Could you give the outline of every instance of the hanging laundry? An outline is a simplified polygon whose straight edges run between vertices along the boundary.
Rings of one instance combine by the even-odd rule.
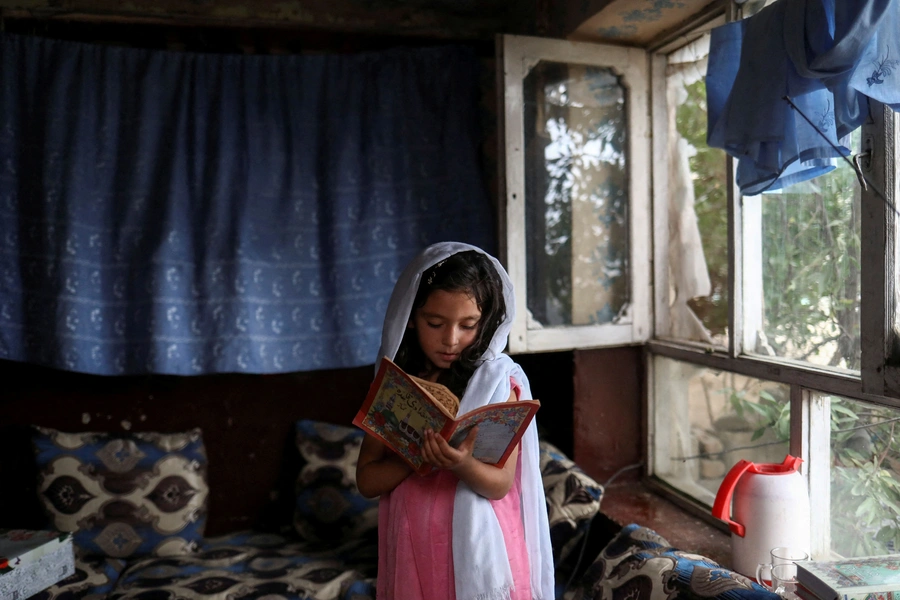
[[[777,190],[831,171],[840,157],[851,154],[843,139],[862,124],[868,113],[869,97],[900,110],[900,0],[779,0],[746,19],[721,26],[712,31],[707,76],[708,126],[707,142],[738,159],[736,181],[744,196]]]

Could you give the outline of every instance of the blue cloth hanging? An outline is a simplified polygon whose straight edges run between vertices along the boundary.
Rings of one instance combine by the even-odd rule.
[[[453,238],[491,249],[495,243],[491,208],[481,174],[477,108],[479,63],[472,50],[454,46],[341,55],[279,56],[237,56],[141,50],[5,35],[0,37],[0,358],[101,375],[158,373],[184,375],[225,372],[274,373],[371,365],[377,353],[386,304],[398,273],[423,246]]]
[[[900,5],[896,0],[779,0],[746,19],[721,26],[712,30],[707,75],[708,124],[707,141],[710,146],[721,148],[738,160],[736,181],[744,196],[777,190],[833,170],[839,157],[850,155],[843,139],[862,124],[868,113],[868,97],[900,110]],[[788,96],[811,124],[784,99]]]

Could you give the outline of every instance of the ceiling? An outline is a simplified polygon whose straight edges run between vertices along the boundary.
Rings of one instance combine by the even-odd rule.
[[[594,13],[586,14],[584,19],[573,27],[566,37],[571,40],[582,41],[603,41],[645,46],[666,33],[678,30],[684,23],[696,15],[712,9],[721,3],[712,3],[708,0],[611,0]]]
[[[0,0],[0,17],[78,21],[160,22],[168,24],[272,28],[306,27],[322,30],[375,34],[380,33],[461,39],[491,39],[499,32],[644,46],[662,34],[676,29],[693,15],[708,9],[711,3],[721,6],[724,0],[190,0],[131,0],[127,3],[116,0]]]

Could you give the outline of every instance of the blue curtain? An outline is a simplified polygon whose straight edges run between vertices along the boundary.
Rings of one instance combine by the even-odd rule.
[[[754,195],[764,191],[775,191],[834,169],[836,160],[851,153],[841,140],[861,125],[868,115],[869,97],[899,110],[900,102],[900,0],[779,0],[748,18],[712,30],[706,83],[708,106],[708,145],[721,148],[738,159],[736,181],[744,195]]]
[[[488,248],[495,244],[491,210],[479,169],[477,118],[478,60],[468,49],[453,46],[344,55],[276,56],[213,55],[107,47],[4,34],[0,44],[0,358],[96,374],[195,374],[219,372],[273,373],[366,365],[375,360],[386,303],[398,272],[422,245],[454,238]]]

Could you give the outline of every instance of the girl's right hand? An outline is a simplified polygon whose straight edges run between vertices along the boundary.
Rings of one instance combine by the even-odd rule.
[[[477,426],[469,433],[462,444],[454,450],[441,436],[432,432],[426,433],[426,439],[423,445],[423,457],[436,467],[451,470],[459,480],[465,483],[475,492],[489,499],[496,500],[504,497],[509,491],[514,483],[519,447],[514,450],[502,468],[487,464],[471,456],[477,434]],[[508,401],[513,402],[518,400],[515,391],[511,391]]]

